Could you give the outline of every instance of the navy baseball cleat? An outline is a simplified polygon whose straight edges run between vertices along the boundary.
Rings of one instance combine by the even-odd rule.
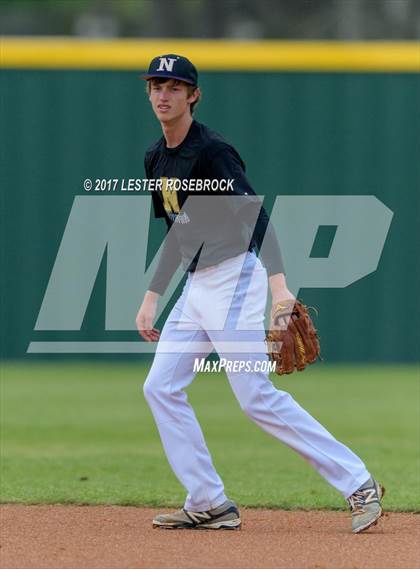
[[[347,500],[351,510],[352,518],[352,533],[359,533],[377,524],[378,519],[383,515],[381,500],[385,492],[385,488],[376,481],[372,477],[365,483],[354,493]]]
[[[177,511],[171,514],[163,514],[156,516],[153,521],[153,528],[176,529],[232,529],[237,530],[241,528],[241,523],[239,511],[234,502],[228,500],[216,508],[202,512],[194,512],[183,509]]]

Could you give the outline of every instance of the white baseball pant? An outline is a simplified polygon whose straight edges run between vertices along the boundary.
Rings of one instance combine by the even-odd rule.
[[[214,349],[226,360],[267,360],[265,342],[264,315],[267,298],[268,279],[266,271],[254,253],[248,252],[205,269],[190,273],[181,296],[172,310],[163,328],[153,363],[144,386],[144,394],[154,416],[168,460],[176,476],[188,492],[184,507],[191,511],[204,511],[217,507],[226,500],[223,483],[215,469],[200,426],[184,390],[193,380],[196,375],[193,368],[195,358],[205,357]],[[227,372],[228,380],[243,411],[260,427],[296,451],[346,498],[371,477],[361,459],[336,439],[286,392],[275,388],[265,372],[243,372]]]

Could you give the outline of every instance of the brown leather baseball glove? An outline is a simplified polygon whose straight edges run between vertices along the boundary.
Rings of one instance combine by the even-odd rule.
[[[320,345],[317,332],[309,315],[307,307],[297,300],[286,300],[273,307],[271,318],[271,327],[266,337],[269,360],[276,362],[276,371],[277,375],[290,374],[296,370],[303,371],[307,365],[315,362],[320,353]]]

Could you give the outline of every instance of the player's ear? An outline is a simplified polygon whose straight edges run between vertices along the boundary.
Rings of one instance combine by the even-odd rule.
[[[201,92],[199,87],[198,87],[194,89],[194,90],[189,96],[187,100],[188,103],[193,103],[197,101],[200,97],[201,96]]]

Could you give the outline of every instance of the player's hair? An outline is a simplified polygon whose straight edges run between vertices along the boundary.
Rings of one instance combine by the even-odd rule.
[[[152,83],[161,84],[165,83],[171,80],[170,78],[157,77],[147,80],[146,92],[150,95]],[[174,80],[175,85],[181,84],[179,85],[185,85],[187,88],[187,93],[189,98],[194,93],[197,87],[181,80]],[[196,101],[190,104],[191,116],[194,112],[195,108],[199,102],[201,96],[200,94]]]

